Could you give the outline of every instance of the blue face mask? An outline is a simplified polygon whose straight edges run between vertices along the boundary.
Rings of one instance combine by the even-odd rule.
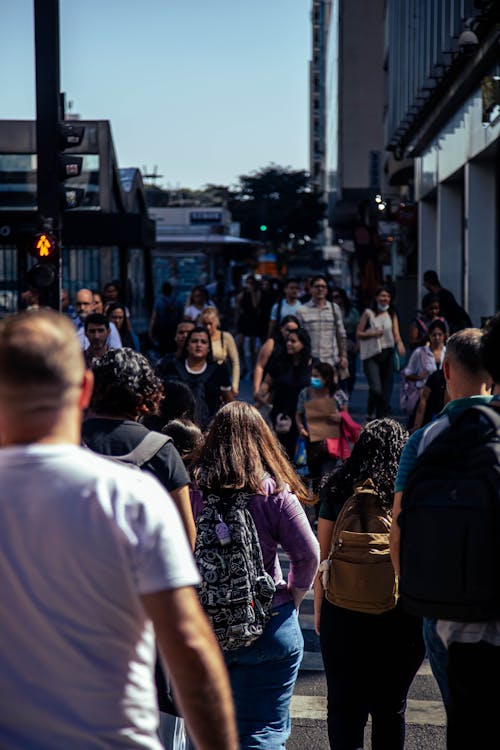
[[[311,377],[310,380],[310,385],[314,388],[321,388],[323,387],[323,383],[320,377]]]
[[[389,310],[390,305],[388,304],[383,305],[379,303],[377,303],[377,307],[380,312],[384,312]]]

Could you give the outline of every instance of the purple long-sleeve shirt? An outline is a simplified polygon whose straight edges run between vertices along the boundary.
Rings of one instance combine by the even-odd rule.
[[[272,576],[276,586],[276,591],[273,601],[273,606],[279,606],[293,600],[289,588],[308,590],[312,585],[319,565],[319,545],[300,502],[286,485],[282,491],[276,493],[276,482],[270,477],[263,480],[262,494],[255,495],[249,500],[248,509],[254,521],[259,539],[266,571]],[[191,488],[191,502],[195,522],[201,510],[203,501],[201,492],[195,488]],[[290,569],[287,583],[284,579],[278,556],[279,544],[290,559]]]

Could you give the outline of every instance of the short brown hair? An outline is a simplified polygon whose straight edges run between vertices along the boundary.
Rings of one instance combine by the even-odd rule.
[[[483,331],[476,328],[465,328],[455,333],[447,340],[446,347],[445,359],[451,360],[461,367],[467,374],[473,377],[478,376],[485,371],[482,356],[482,345]]]
[[[45,408],[52,409],[63,406],[68,390],[82,383],[85,366],[81,349],[73,324],[66,316],[51,310],[39,310],[24,312],[4,318],[0,323],[0,389],[9,393],[9,399],[22,399],[24,410]]]

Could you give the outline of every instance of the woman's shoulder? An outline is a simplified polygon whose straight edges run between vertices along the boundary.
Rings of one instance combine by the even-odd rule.
[[[268,500],[272,501],[284,495],[290,494],[290,487],[286,484],[282,485],[278,490],[279,485],[276,478],[266,473],[262,479],[261,487],[262,489],[262,495]]]
[[[229,342],[235,343],[234,337],[233,336],[230,332],[225,330],[221,330],[220,333],[221,335],[219,340],[222,341],[223,339],[224,343]]]

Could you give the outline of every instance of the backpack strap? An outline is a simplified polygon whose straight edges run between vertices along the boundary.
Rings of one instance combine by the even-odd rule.
[[[163,446],[172,441],[172,438],[166,435],[150,431],[139,443],[133,450],[126,454],[112,457],[117,460],[127,463],[133,464],[140,467],[147,463],[160,451]]]
[[[450,425],[450,416],[446,414],[432,422],[426,426],[423,433],[418,447],[417,456],[421,456],[422,454],[434,439],[445,429]]]
[[[281,314],[283,302],[284,297],[280,297],[278,304],[276,322],[278,327],[280,326],[281,322]]]
[[[481,415],[488,420],[494,430],[499,432],[500,428],[500,413],[498,408],[492,404],[493,405],[487,405],[479,404],[470,407],[451,418],[450,419],[450,423],[454,426],[466,418],[466,415],[476,414],[478,421]]]

